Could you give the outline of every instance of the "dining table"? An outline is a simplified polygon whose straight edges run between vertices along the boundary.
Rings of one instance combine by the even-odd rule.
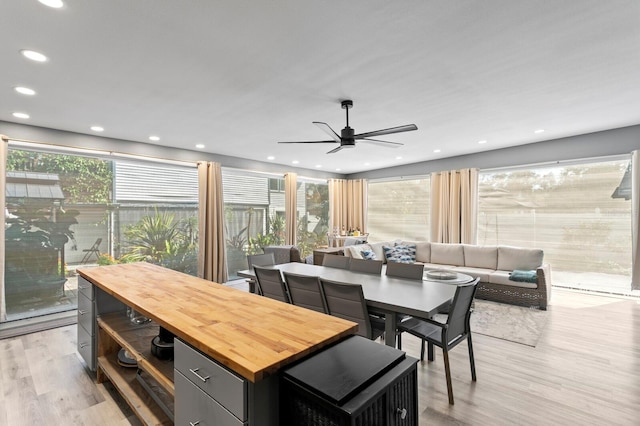
[[[385,322],[385,344],[395,347],[395,339],[398,314],[428,319],[433,317],[440,309],[449,305],[455,293],[457,285],[472,281],[472,277],[465,274],[456,274],[456,279],[434,279],[416,280],[386,276],[384,268],[381,275],[365,273],[330,267],[303,263],[287,263],[269,266],[284,272],[318,277],[329,280],[354,284],[358,284],[362,286],[368,309],[379,314],[384,314]],[[237,273],[240,277],[255,278],[254,270],[242,270]]]

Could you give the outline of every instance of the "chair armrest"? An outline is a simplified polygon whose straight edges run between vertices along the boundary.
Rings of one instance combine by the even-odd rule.
[[[545,294],[545,298],[547,305],[550,299],[551,289],[551,268],[549,264],[544,264],[536,269],[538,289]]]

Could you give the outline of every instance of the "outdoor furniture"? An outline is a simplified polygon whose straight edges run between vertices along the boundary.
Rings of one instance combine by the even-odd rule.
[[[448,352],[466,338],[468,346],[472,380],[476,382],[476,375],[470,325],[471,306],[478,287],[479,277],[471,283],[458,285],[452,302],[450,306],[447,320],[444,324],[434,320],[411,318],[398,325],[398,350],[402,347],[401,333],[406,332],[422,339],[420,360],[424,360],[425,342],[429,345],[428,360],[433,362],[433,345],[442,348],[445,367],[449,404],[454,404]]]
[[[292,304],[309,309],[324,313],[328,313],[326,305],[325,297],[320,284],[319,277],[283,272],[284,278],[289,294],[290,299]]]
[[[336,268],[345,269],[349,269],[350,258],[343,256],[336,255],[332,254],[325,254],[323,258],[323,262],[322,266],[326,266]]]
[[[358,334],[369,339],[374,340],[384,334],[384,321],[376,317],[371,317],[368,312],[367,305],[361,285],[320,279],[321,284],[324,292],[329,314],[358,323]]]
[[[422,264],[416,263],[411,264],[407,263],[389,262],[388,261],[386,269],[386,275],[417,280],[423,280],[424,267]]]
[[[396,347],[396,340],[397,314],[411,315],[422,318],[430,318],[437,313],[440,308],[448,306],[455,293],[455,286],[444,282],[432,281],[427,284],[407,279],[362,273],[341,269],[293,262],[286,264],[276,265],[272,268],[285,272],[290,272],[303,275],[318,276],[322,279],[341,282],[358,283],[362,286],[368,309],[384,315],[385,321],[385,345]],[[239,276],[250,278],[256,274],[249,270],[242,270],[237,272]],[[468,281],[473,280],[470,276]]]
[[[253,269],[254,265],[263,266],[270,266],[275,264],[275,261],[273,253],[264,254],[247,255],[247,261],[249,269]],[[251,293],[255,293],[260,294],[260,290],[259,287],[256,287],[256,281],[253,279],[248,279],[247,282],[249,285],[249,289]]]
[[[352,258],[349,264],[349,268],[351,271],[358,272],[380,275],[382,270],[383,264],[382,260],[372,260],[358,259]]]
[[[282,278],[280,270],[254,265],[254,269],[256,281],[259,288],[260,294],[266,297],[281,301],[287,303],[291,303],[286,285]]]
[[[92,246],[88,249],[81,250],[85,253],[80,263],[84,264],[88,263],[91,258],[91,257],[95,255],[96,261],[98,261],[100,254],[99,248],[102,241],[102,238],[97,238],[97,239]]]

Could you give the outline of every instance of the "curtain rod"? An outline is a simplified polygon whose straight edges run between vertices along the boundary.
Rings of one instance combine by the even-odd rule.
[[[43,150],[54,153],[63,152],[67,152],[87,155],[107,159],[119,158],[146,161],[167,164],[171,164],[186,167],[197,167],[197,161],[185,161],[168,159],[139,154],[132,154],[115,151],[107,150],[83,148],[65,145],[61,145],[44,142],[13,138],[3,135],[2,139],[8,142],[10,146],[35,150]]]

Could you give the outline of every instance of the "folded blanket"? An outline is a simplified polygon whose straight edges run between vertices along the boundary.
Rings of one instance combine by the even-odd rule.
[[[537,275],[536,270],[515,270],[509,274],[509,280],[520,282],[537,283]]]

